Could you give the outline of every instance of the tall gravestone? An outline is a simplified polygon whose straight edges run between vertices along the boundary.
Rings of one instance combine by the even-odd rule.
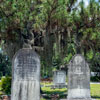
[[[90,91],[90,70],[88,64],[85,60],[83,56],[78,54],[74,56],[71,61],[68,68],[68,95],[67,99],[70,100],[91,100]]]
[[[38,54],[33,51],[35,50],[29,49],[23,49],[19,50],[16,54],[13,59],[13,69],[12,78],[13,76],[12,83],[12,89],[11,100],[40,100],[40,60],[38,55],[36,55]]]
[[[65,71],[59,70],[60,71],[55,71],[54,74],[53,79],[53,83],[56,85],[61,85],[62,83],[62,85],[65,84],[66,84],[66,72]]]

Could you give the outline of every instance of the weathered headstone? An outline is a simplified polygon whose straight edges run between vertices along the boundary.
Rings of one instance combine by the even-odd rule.
[[[13,59],[13,69],[12,78],[13,76],[12,83],[12,89],[11,100],[40,100],[40,60],[38,55],[36,55],[38,54],[33,51],[35,50],[29,49],[23,49],[19,50],[16,54]]]
[[[53,81],[54,85],[57,86],[57,85],[60,86],[64,86],[66,83],[66,72],[62,70],[59,70],[54,72]]]
[[[78,55],[78,54],[74,56],[71,61],[68,68],[68,95],[67,99],[70,100],[91,100],[90,91],[90,71],[88,63],[87,63],[82,55]]]

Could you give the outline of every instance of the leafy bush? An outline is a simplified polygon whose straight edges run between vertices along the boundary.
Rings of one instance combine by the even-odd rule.
[[[11,94],[11,77],[7,77],[9,76],[5,77],[2,77],[1,80],[0,85],[2,93],[3,92],[8,95],[9,94]]]
[[[98,76],[92,76],[91,79],[92,82],[100,82],[100,77]]]
[[[0,54],[0,78],[3,76],[11,76],[11,62],[9,58],[7,58],[9,57],[1,53]]]

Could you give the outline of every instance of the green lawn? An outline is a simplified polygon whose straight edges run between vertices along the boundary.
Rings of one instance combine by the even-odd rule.
[[[52,94],[59,94],[60,98],[65,98],[64,94],[68,93],[67,92],[67,89],[66,88],[60,89],[52,89],[49,87],[42,87],[43,92],[48,95],[49,98]],[[91,84],[91,94],[92,98],[97,98],[95,99],[100,100],[100,84]],[[43,100],[48,100],[46,99],[40,99]],[[47,85],[47,84],[46,83],[46,85]],[[48,85],[49,85],[49,84],[48,83]]]
[[[65,98],[65,97],[67,93],[67,89],[66,88],[60,89],[51,89],[51,87],[42,87],[43,92],[48,95],[49,98],[52,94],[56,94],[54,95],[59,94],[60,99],[61,98]],[[100,84],[91,84],[91,94],[92,98],[97,98],[95,99],[100,100]],[[41,83],[41,85],[49,86],[53,84],[51,83],[45,83],[47,84]],[[43,100],[48,100],[48,99],[40,99]],[[0,92],[0,96],[2,93],[3,92]],[[50,98],[49,100],[52,100]]]
[[[100,84],[91,84],[91,95],[92,97],[98,99],[96,100],[100,100]]]

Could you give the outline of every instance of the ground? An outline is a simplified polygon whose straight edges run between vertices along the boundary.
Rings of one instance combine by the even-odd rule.
[[[42,88],[43,92],[44,96],[43,94],[44,98],[41,98],[41,100],[57,100],[61,99],[66,98],[67,90],[67,88],[57,89],[53,89],[49,86],[53,84],[51,83],[41,83]],[[91,84],[91,97],[97,99],[95,100],[100,100],[100,84]],[[0,92],[1,95],[3,93],[1,92]]]
[[[42,98],[41,100],[58,100],[62,98],[66,98],[67,90],[66,88],[60,89],[53,89],[48,86],[52,84],[47,83],[45,84],[43,83],[41,84],[46,86],[44,87],[42,87],[42,89],[46,96],[45,95],[45,99]],[[99,100],[100,100],[100,84],[91,84],[91,97],[96,99]],[[51,99],[51,97],[54,98],[58,98],[56,99]]]
[[[96,100],[100,100],[100,84],[91,84],[91,95],[92,97],[98,99]]]

